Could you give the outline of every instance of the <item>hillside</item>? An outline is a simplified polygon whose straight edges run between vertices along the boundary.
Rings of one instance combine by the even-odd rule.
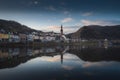
[[[26,26],[14,21],[5,20],[1,20],[0,18],[0,30],[3,30],[8,33],[8,32],[12,32],[25,33],[29,33],[34,31],[38,31],[33,29],[32,29]]]
[[[107,39],[105,38],[110,39],[120,39],[120,25],[112,26],[104,26],[93,25],[89,26],[85,26],[81,28],[77,31],[76,32],[69,35],[69,37],[74,38],[90,39]]]

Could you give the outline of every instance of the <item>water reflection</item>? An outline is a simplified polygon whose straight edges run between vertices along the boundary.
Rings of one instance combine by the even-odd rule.
[[[41,48],[1,48],[0,51],[0,61],[1,65],[0,63],[0,69],[5,68],[15,67],[16,66],[22,63],[24,63],[33,58],[39,57],[42,56],[49,56],[54,57],[56,55],[61,54],[61,59],[64,59],[62,57],[62,52],[64,48],[65,47],[54,47],[48,48],[50,47],[43,47]],[[62,64],[62,60],[61,61]]]
[[[71,46],[70,47],[69,52],[75,54],[81,59],[85,61],[90,61],[88,62],[92,61],[90,62],[104,61],[120,61],[120,56],[119,51],[120,53],[120,47],[112,47],[105,49],[107,48],[99,47],[90,47],[82,48],[79,46],[73,46],[75,47]]]
[[[0,80],[82,80],[107,80],[120,80],[120,57],[120,53],[119,55],[120,50],[119,47],[110,47],[106,49],[107,48],[89,46],[89,47],[84,46],[84,47],[79,46],[75,46],[71,45],[73,46],[64,46],[48,47],[34,48],[36,47],[30,48],[1,48],[0,51]]]

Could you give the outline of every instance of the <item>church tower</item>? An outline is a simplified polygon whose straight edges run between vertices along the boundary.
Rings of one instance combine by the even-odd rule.
[[[61,24],[61,31],[60,29],[61,35],[62,37],[63,33],[63,26]]]

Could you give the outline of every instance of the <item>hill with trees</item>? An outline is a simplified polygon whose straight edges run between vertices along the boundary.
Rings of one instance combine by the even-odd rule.
[[[89,26],[85,26],[81,28],[77,31],[73,33],[67,35],[71,38],[75,38],[88,39],[120,39],[120,25],[112,26],[101,26],[95,25],[91,25]]]
[[[29,27],[21,24],[15,21],[8,20],[4,20],[0,19],[0,31],[3,32],[7,32],[5,33],[11,32],[24,33],[30,33],[36,31],[37,31],[37,30],[29,28]]]

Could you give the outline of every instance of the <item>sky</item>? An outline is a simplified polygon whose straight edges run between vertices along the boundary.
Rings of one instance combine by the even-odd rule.
[[[16,21],[18,22],[34,29],[45,31],[49,31],[60,32],[60,26],[63,25],[64,31],[64,33],[69,33],[74,32],[80,28],[80,27],[88,25],[103,25],[101,26],[110,25],[119,25],[120,23],[120,0],[0,0],[0,19],[11,20]]]

